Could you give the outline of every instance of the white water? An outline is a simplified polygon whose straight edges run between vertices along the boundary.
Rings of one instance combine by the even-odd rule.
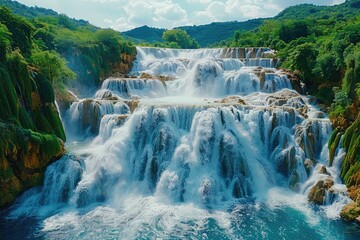
[[[12,212],[13,217],[21,215],[39,215],[45,218],[42,231],[51,237],[53,233],[75,232],[88,238],[105,235],[123,238],[136,238],[142,235],[162,237],[170,236],[191,236],[197,239],[196,233],[206,228],[208,219],[213,219],[226,237],[235,238],[240,230],[233,226],[234,217],[243,207],[275,209],[282,207],[289,207],[299,212],[310,226],[315,226],[322,221],[307,200],[308,191],[320,180],[331,177],[334,181],[333,193],[321,210],[327,218],[337,218],[342,206],[348,202],[345,188],[337,176],[343,153],[340,149],[333,167],[327,167],[328,175],[319,173],[320,167],[328,165],[327,140],[331,132],[331,125],[328,119],[309,103],[308,99],[292,90],[290,80],[274,68],[269,68],[271,60],[251,57],[252,52],[247,50],[245,59],[235,57],[242,53],[237,49],[176,50],[149,48],[137,48],[138,56],[132,73],[139,76],[144,72],[154,75],[173,76],[173,80],[163,82],[156,77],[152,79],[107,79],[93,99],[80,100],[71,105],[68,121],[82,134],[91,132],[93,136],[91,143],[70,153],[79,157],[67,156],[50,166],[47,171],[44,187],[28,191]],[[87,228],[99,223],[99,235]],[[314,162],[310,170],[304,166],[307,158]],[[270,49],[259,49],[255,55],[259,57]],[[115,232],[102,232],[101,228],[115,230]]]

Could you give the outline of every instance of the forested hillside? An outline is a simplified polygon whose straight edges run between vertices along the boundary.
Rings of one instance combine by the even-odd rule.
[[[241,31],[247,31],[252,30],[260,26],[264,21],[264,19],[253,19],[248,21],[240,22],[235,21],[229,22],[215,22],[210,24],[195,26],[185,26],[178,28],[184,30],[199,43],[201,47],[209,47],[210,45],[225,39],[231,38],[236,30]]]
[[[115,73],[124,74],[129,71],[136,51],[130,42],[125,41],[118,32],[111,30],[101,30],[85,22],[71,19],[64,15],[60,15],[48,10],[26,7],[13,1],[0,1],[1,6],[4,2],[8,6],[15,9],[17,13],[29,17],[25,18],[15,14],[9,8],[0,6],[0,128],[1,135],[0,144],[0,207],[11,203],[19,193],[33,186],[42,184],[45,169],[50,163],[64,154],[63,142],[67,139],[55,103],[55,96],[61,108],[67,108],[71,102],[70,96],[64,86],[70,86],[78,93],[86,93],[89,88],[97,86],[104,78]]]
[[[252,30],[260,26],[265,19],[253,19],[243,22],[239,22],[235,21],[231,22],[215,22],[210,24],[195,26],[185,26],[174,28],[177,29],[185,30],[190,36],[192,38],[199,43],[200,47],[207,47],[213,44],[222,40],[227,39],[233,36],[234,32],[237,30],[245,31]],[[167,29],[162,29],[145,26],[142,26],[122,33],[125,34],[123,35],[133,38],[135,41],[140,42],[154,43],[163,41],[162,35]]]

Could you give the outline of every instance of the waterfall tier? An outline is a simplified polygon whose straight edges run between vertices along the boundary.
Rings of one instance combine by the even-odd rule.
[[[86,213],[79,218],[87,224],[90,218],[106,211],[107,216],[129,224],[132,229],[120,229],[120,236],[134,238],[141,236],[143,227],[152,229],[147,237],[162,236],[152,230],[159,228],[170,235],[179,227],[186,232],[181,226],[192,229],[192,220],[198,224],[201,219],[213,219],[220,228],[236,228],[233,217],[245,209],[256,212],[257,204],[271,208],[279,205],[293,208],[307,216],[313,211],[307,204],[307,199],[325,205],[323,209],[329,218],[337,215],[328,209],[330,205],[341,206],[347,202],[346,191],[337,176],[337,168],[343,155],[342,150],[338,150],[334,166],[328,167],[327,141],[332,130],[329,119],[310,102],[309,98],[293,90],[291,82],[285,74],[275,68],[277,60],[272,58],[275,52],[266,48],[247,48],[180,50],[137,47],[138,56],[132,71],[132,78],[108,78],[92,99],[80,99],[72,104],[68,114],[67,127],[80,139],[88,136],[82,149],[74,149],[72,153],[78,157],[66,156],[48,169],[44,188],[35,189],[25,195],[18,209],[13,214],[28,214],[35,208],[56,208],[64,205],[72,211],[83,209]],[[54,223],[68,226],[61,217],[48,217],[50,233]],[[172,225],[166,221],[178,217],[189,221],[180,220]],[[230,239],[240,237],[235,233],[227,233]],[[192,214],[200,214],[198,218]]]

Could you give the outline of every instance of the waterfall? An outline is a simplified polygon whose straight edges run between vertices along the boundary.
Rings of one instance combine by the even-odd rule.
[[[99,214],[99,208],[113,218],[120,214],[124,221],[129,220],[132,227],[139,230],[144,222],[137,217],[137,208],[159,208],[156,214],[150,209],[144,210],[143,218],[151,222],[160,215],[166,218],[171,212],[176,220],[179,216],[191,220],[191,213],[208,216],[202,209],[216,211],[212,215],[224,229],[231,223],[221,220],[229,214],[222,206],[227,206],[234,213],[241,210],[232,207],[241,202],[262,202],[271,207],[283,201],[307,214],[313,210],[296,205],[296,196],[305,206],[313,188],[319,185],[319,181],[332,182],[324,195],[324,209],[332,219],[338,215],[339,208],[347,202],[346,190],[338,177],[337,168],[344,151],[339,150],[336,165],[328,167],[327,140],[331,131],[330,120],[312,104],[309,99],[293,90],[289,79],[276,68],[276,60],[268,57],[275,53],[268,48],[181,50],[137,47],[138,54],[131,74],[134,78],[108,78],[92,99],[79,99],[71,105],[67,119],[76,134],[89,136],[92,141],[54,164],[47,170],[44,187],[32,190],[19,201],[16,213],[33,208],[57,208],[61,205],[71,209],[83,209],[95,206],[88,214]],[[121,230],[127,236],[135,236],[125,230]],[[330,210],[331,205],[337,206],[336,211]],[[50,216],[49,222],[59,220]],[[116,214],[110,209],[121,209]],[[168,223],[175,229],[175,223]],[[165,226],[158,226],[166,232]]]

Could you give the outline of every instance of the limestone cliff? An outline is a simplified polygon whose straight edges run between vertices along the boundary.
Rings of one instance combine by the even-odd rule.
[[[0,140],[0,208],[4,207],[12,203],[15,198],[22,192],[31,187],[41,185],[43,180],[45,169],[50,163],[59,158],[64,154],[64,149],[65,133],[56,107],[54,103],[55,99],[54,91],[51,83],[40,74],[33,71],[29,65],[19,52],[14,52],[8,56],[5,62],[0,64],[0,131],[1,135]]]
[[[342,218],[349,221],[354,220],[360,216],[360,116],[359,114],[356,120],[346,131],[343,136],[342,145],[346,151],[346,155],[341,167],[341,176],[348,188],[349,195],[355,202],[344,207],[341,213]],[[333,139],[334,145],[338,144],[336,138]]]

